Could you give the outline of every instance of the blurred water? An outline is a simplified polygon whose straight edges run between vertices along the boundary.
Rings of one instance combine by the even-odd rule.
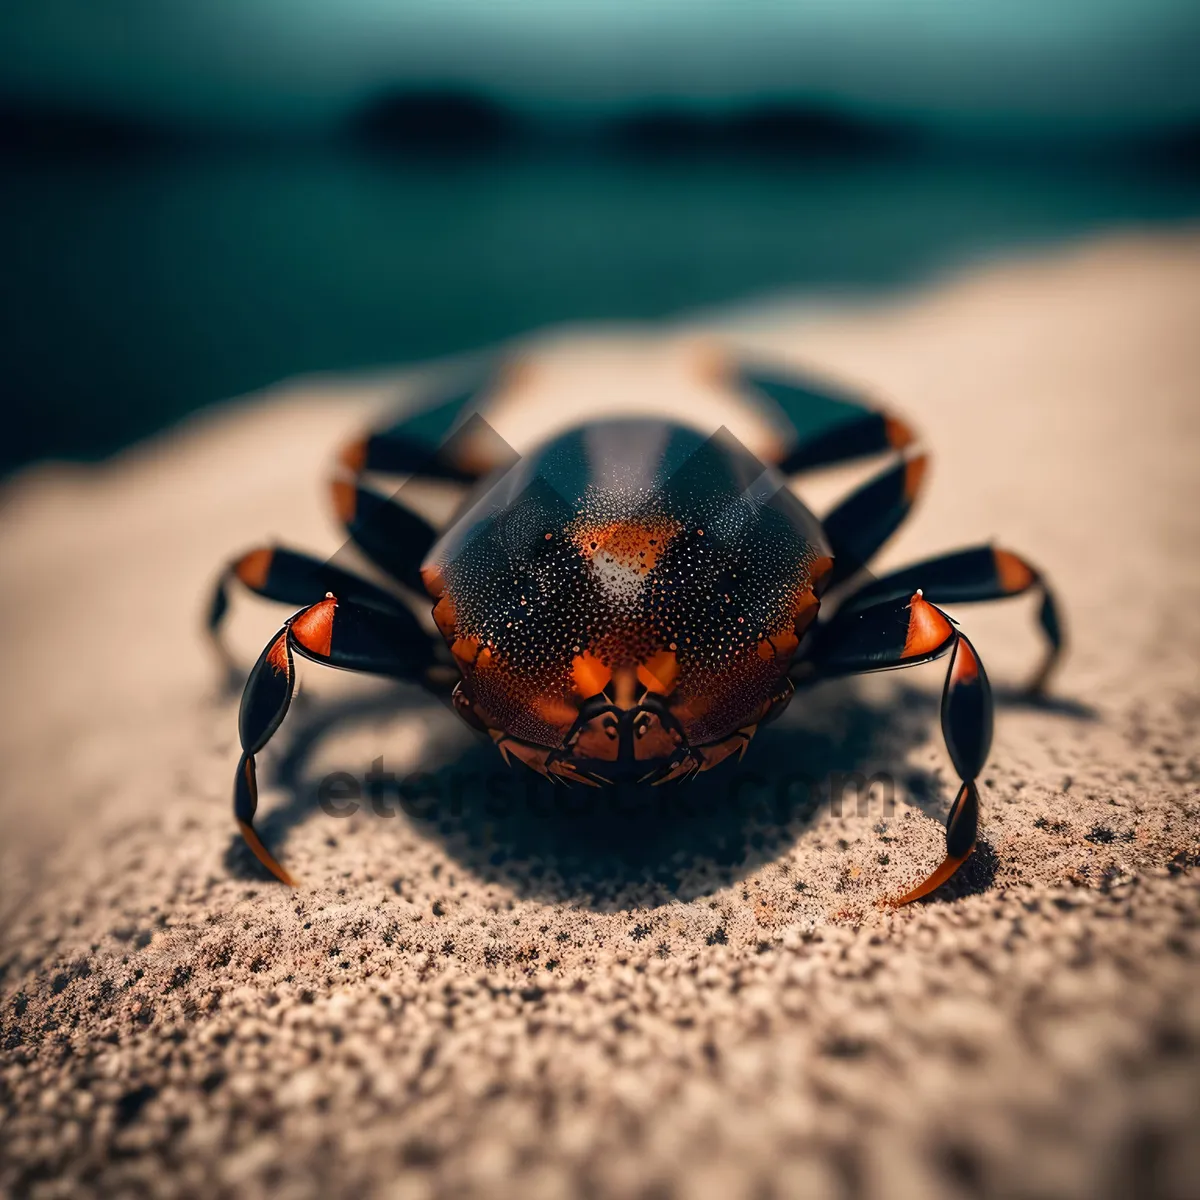
[[[0,350],[7,417],[0,469],[46,455],[94,458],[199,408],[297,372],[397,363],[480,346],[545,324],[593,318],[659,318],[772,290],[870,289],[905,282],[970,257],[1082,235],[1115,224],[1174,222],[1200,214],[1200,178],[1110,162],[1020,163],[931,158],[791,165],[773,161],[528,157],[401,162],[331,149],[133,155],[127,159],[29,160],[8,171],[0,196],[4,267],[0,275]]]

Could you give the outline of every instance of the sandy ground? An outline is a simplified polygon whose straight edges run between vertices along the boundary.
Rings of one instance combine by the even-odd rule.
[[[984,788],[983,846],[962,878],[932,901],[893,913],[876,906],[938,861],[953,775],[936,731],[939,666],[820,688],[759,739],[744,763],[660,804],[555,805],[497,763],[440,705],[416,693],[308,669],[303,702],[262,761],[264,835],[304,883],[295,893],[268,880],[238,842],[229,812],[236,710],[197,631],[205,589],[225,555],[271,536],[329,554],[340,544],[319,486],[338,440],[415,381],[304,382],[215,415],[98,468],[38,468],[7,487],[0,525],[4,695],[0,739],[0,1190],[19,1195],[739,1196],[1195,1196],[1200,1193],[1200,484],[1200,235],[1107,240],[1038,260],[987,266],[912,295],[818,312],[771,306],[723,321],[742,343],[879,390],[924,430],[936,458],[924,502],[885,554],[887,565],[996,536],[1044,566],[1060,589],[1073,649],[1046,706],[1003,702]],[[419,807],[333,819],[316,805],[318,780],[335,768],[362,776],[380,755],[392,771],[432,773]],[[958,610],[1004,696],[1038,656],[1029,603]],[[793,772],[887,771],[896,787],[841,806],[777,786]],[[532,359],[583,378],[602,341],[585,330],[532,346]],[[232,641],[248,660],[284,615],[250,599],[238,604]]]

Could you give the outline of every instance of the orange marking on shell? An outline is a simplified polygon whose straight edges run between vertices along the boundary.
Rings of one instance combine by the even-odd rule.
[[[895,449],[902,449],[913,443],[915,439],[915,433],[904,422],[895,417],[884,413],[884,421],[885,435],[889,445]]]
[[[830,556],[821,556],[813,561],[809,568],[809,576],[811,589],[815,596],[820,596],[824,589],[832,572],[834,561]]]
[[[978,677],[980,672],[979,661],[972,648],[965,638],[960,636],[957,641],[951,671],[951,684],[956,685],[974,682]]]
[[[904,499],[910,503],[914,500],[922,485],[928,464],[927,456],[922,454],[909,459],[905,466]]]
[[[445,639],[449,641],[454,639],[457,629],[457,618],[456,607],[450,595],[442,595],[433,609],[433,617],[437,627]]]
[[[338,456],[338,462],[349,471],[356,474],[361,473],[366,466],[368,438],[360,438],[343,446]]]
[[[798,639],[793,631],[789,629],[771,636],[770,641],[774,648],[776,657],[780,659],[789,657],[794,652],[798,645]]]
[[[767,662],[775,656],[775,649],[769,638],[762,638],[757,645],[757,652],[760,658]]]
[[[679,666],[675,654],[670,651],[660,651],[637,667],[637,678],[647,690],[661,694],[670,694],[679,675]]]
[[[426,564],[419,569],[423,584],[431,598],[438,599],[442,597],[445,591],[446,581],[441,567],[436,564]]]
[[[475,659],[475,666],[477,670],[484,669],[493,664],[494,656],[491,646],[483,645]]]
[[[258,590],[265,587],[274,555],[274,550],[269,548],[261,548],[249,552],[238,561],[235,568],[235,574],[241,582],[251,589]]]
[[[326,657],[330,655],[334,617],[338,601],[331,597],[311,607],[294,619],[291,625],[292,634],[298,643],[310,652],[320,657]]]
[[[585,560],[592,561],[601,556],[621,567],[644,575],[653,569],[661,553],[681,529],[679,523],[668,518],[656,518],[642,521],[616,521],[598,525],[589,523],[575,523],[569,532],[570,539]]]
[[[332,500],[335,513],[344,524],[348,524],[354,520],[357,504],[357,490],[355,485],[344,480],[334,480],[331,485]]]
[[[480,652],[481,644],[479,637],[472,636],[463,638],[457,638],[450,647],[453,656],[465,665],[470,665],[474,664]]]
[[[1035,575],[1031,567],[1015,554],[1001,549],[992,549],[996,573],[1001,587],[1006,594],[1014,594],[1025,590],[1035,582]]]
[[[289,665],[287,647],[287,632],[283,631],[272,645],[266,657],[267,663],[277,672],[285,676],[289,675]]]
[[[793,627],[797,639],[802,638],[819,613],[820,602],[811,590],[806,590],[800,596],[796,606]]]
[[[933,606],[926,602],[918,591],[910,601],[910,617],[905,643],[901,654],[902,658],[919,657],[933,653],[953,635],[953,630],[947,619]]]
[[[575,656],[572,661],[572,676],[576,690],[583,699],[601,693],[612,678],[612,671],[601,660],[586,650],[583,654]]]

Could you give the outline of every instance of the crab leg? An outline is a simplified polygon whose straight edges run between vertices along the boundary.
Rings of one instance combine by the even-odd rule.
[[[410,474],[462,483],[474,482],[485,469],[511,464],[516,455],[479,417],[478,407],[516,374],[517,364],[491,361],[477,369],[475,375],[445,397],[412,409],[388,426],[369,432],[346,445],[339,454],[340,465],[355,475],[366,471],[400,475]]]
[[[852,613],[841,613],[818,633],[810,658],[819,678],[916,665],[952,652],[941,703],[941,727],[949,756],[962,783],[947,820],[945,860],[927,879],[891,903],[899,906],[929,894],[952,876],[973,851],[978,827],[979,799],[975,781],[986,760],[992,739],[993,705],[990,687],[981,660],[966,637],[954,627],[947,616],[923,598],[920,590],[907,601],[891,599]]]
[[[1040,590],[1039,623],[1048,643],[1046,655],[1027,689],[1032,693],[1041,691],[1063,650],[1064,638],[1053,593],[1040,572],[1014,553],[987,544],[943,555],[898,570],[866,584],[845,599],[839,609],[839,614],[862,610],[885,600],[909,596],[920,587],[925,599],[934,605],[990,601]]]
[[[914,453],[896,462],[842,500],[822,521],[834,560],[833,570],[827,586],[832,587],[852,577],[865,566],[908,515],[920,490],[928,462],[924,454]]]
[[[337,478],[331,486],[335,511],[353,540],[369,559],[388,574],[421,595],[425,594],[419,571],[422,562],[437,536],[436,530],[420,516],[398,501],[385,498],[370,488]]]
[[[277,546],[265,546],[250,550],[229,564],[218,579],[209,607],[207,625],[210,636],[217,639],[229,605],[228,587],[236,582],[258,595],[295,606],[313,604],[330,592],[349,600],[393,612],[404,607],[399,599],[376,585],[304,553]]]
[[[235,776],[234,811],[240,831],[257,858],[283,882],[295,887],[294,880],[264,846],[252,825],[258,798],[254,757],[270,739],[284,719],[295,689],[294,653],[322,664],[344,669],[422,682],[425,668],[433,662],[433,644],[407,609],[388,612],[328,596],[294,615],[269,642],[249,675],[239,714],[239,734],[243,753]]]
[[[905,423],[887,411],[863,403],[862,398],[828,381],[791,372],[786,379],[749,364],[739,364],[733,368],[734,382],[745,389],[765,396],[777,406],[793,430],[792,442],[777,465],[779,470],[786,475],[905,448],[916,440],[915,435]]]

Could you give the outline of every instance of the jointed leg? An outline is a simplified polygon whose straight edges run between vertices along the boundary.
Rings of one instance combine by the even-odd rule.
[[[909,447],[916,439],[914,433],[903,421],[885,410],[864,402],[862,398],[826,381],[792,372],[785,378],[775,372],[748,364],[737,364],[733,370],[735,383],[743,389],[766,397],[773,402],[791,429],[791,441],[777,467],[783,474],[787,475]]]
[[[972,645],[947,617],[918,592],[907,601],[887,600],[854,612],[841,612],[817,634],[809,659],[814,679],[913,665],[952,653],[941,704],[941,724],[946,747],[962,784],[947,819],[945,860],[926,880],[892,903],[900,906],[929,894],[952,876],[973,851],[978,828],[979,798],[975,781],[986,761],[992,738],[993,706],[990,688],[984,668]]]
[[[235,777],[234,812],[242,835],[259,860],[283,882],[295,886],[292,878],[263,845],[252,825],[257,805],[257,787],[254,757],[270,739],[285,717],[295,689],[295,653],[325,665],[423,683],[426,668],[433,663],[433,645],[412,614],[401,608],[391,613],[328,596],[291,617],[265,648],[248,677],[239,715],[239,735],[243,752]]]
[[[909,514],[922,484],[927,463],[926,456],[917,449],[915,432],[896,416],[831,383],[790,372],[787,377],[740,363],[734,369],[735,382],[745,389],[771,399],[791,430],[791,439],[776,466],[785,476],[890,452],[894,463],[843,500],[822,522],[833,552],[834,568],[826,586],[833,587],[856,576]]]
[[[1042,690],[1063,649],[1063,634],[1053,593],[1040,573],[1023,559],[1009,551],[986,545],[950,553],[903,568],[868,583],[847,597],[839,607],[839,615],[862,610],[887,600],[910,596],[919,588],[927,601],[936,605],[989,601],[1022,594],[1035,589],[1041,592],[1039,622],[1048,644],[1045,657],[1027,688],[1033,694]]]
[[[210,604],[207,621],[208,631],[215,641],[219,636],[220,628],[229,606],[228,587],[235,581],[257,595],[294,606],[311,605],[331,592],[346,600],[393,612],[405,608],[399,598],[362,578],[303,553],[276,546],[255,548],[229,564],[218,579]]]
[[[394,474],[467,485],[493,469],[512,465],[518,457],[477,412],[470,412],[506,376],[493,365],[447,400],[408,414],[391,426],[368,434],[344,447],[338,459],[339,472],[331,483],[334,509],[358,548],[377,566],[418,593],[424,594],[419,569],[438,532],[405,503],[399,491],[389,498],[364,483],[363,474]]]
[[[510,465],[515,455],[479,414],[479,410],[498,389],[514,381],[521,366],[492,362],[479,368],[446,398],[411,409],[389,426],[370,432],[346,445],[339,456],[341,466],[356,476],[366,471],[400,475],[415,475],[469,484],[496,467]]]
[[[833,555],[833,572],[826,586],[831,588],[854,577],[864,567],[909,514],[923,482],[927,461],[923,454],[914,454],[900,460],[853,492],[821,520]]]
[[[420,573],[420,566],[437,536],[437,531],[421,517],[398,501],[386,499],[367,487],[336,479],[332,485],[335,510],[354,542],[375,565],[419,594],[424,594]]]

